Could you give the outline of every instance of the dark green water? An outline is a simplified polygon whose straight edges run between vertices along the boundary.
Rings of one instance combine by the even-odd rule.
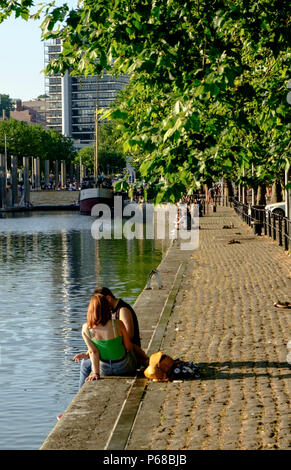
[[[158,265],[162,256],[162,241],[146,240],[93,240],[91,233],[92,218],[69,212],[55,213],[36,212],[28,214],[10,214],[0,218],[0,432],[0,449],[38,449],[56,423],[56,415],[64,411],[78,390],[79,365],[71,360],[75,354],[86,349],[81,336],[81,325],[86,319],[86,312],[91,293],[97,285],[104,285],[112,289],[115,295],[133,304],[138,295],[145,286],[150,271]]]

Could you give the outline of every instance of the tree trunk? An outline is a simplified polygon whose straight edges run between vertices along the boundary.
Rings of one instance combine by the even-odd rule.
[[[282,187],[280,182],[278,181],[277,181],[273,183],[272,188],[271,199],[271,203],[281,202],[283,201],[282,192]]]
[[[257,195],[257,205],[266,205],[266,185],[264,184],[262,184],[258,186]]]
[[[225,196],[229,199],[234,197],[234,193],[232,183],[230,180],[224,180],[224,192]]]

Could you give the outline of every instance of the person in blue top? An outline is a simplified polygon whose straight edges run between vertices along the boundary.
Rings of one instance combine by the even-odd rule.
[[[138,364],[138,367],[143,366],[147,367],[149,359],[145,352],[142,350],[141,345],[138,321],[136,314],[132,307],[121,299],[117,299],[113,294],[109,288],[100,286],[94,290],[94,294],[101,294],[105,296],[110,306],[112,317],[113,318],[121,320],[125,326],[127,332],[133,347],[131,354],[134,354]],[[76,362],[81,362],[80,375],[79,387],[81,387],[91,372],[91,362],[88,351],[85,353],[79,353],[74,356],[73,360]]]
[[[105,296],[101,294],[93,294],[90,301],[87,313],[87,322],[83,324],[82,331],[82,336],[87,346],[92,368],[90,375],[84,381],[98,380],[101,375],[131,375],[135,373],[137,363],[134,355],[129,353],[132,351],[132,344],[125,327],[122,321],[118,319],[112,319],[110,306]]]

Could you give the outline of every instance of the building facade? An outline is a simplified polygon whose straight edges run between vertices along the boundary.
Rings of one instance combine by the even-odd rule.
[[[96,76],[70,76],[68,73],[63,77],[57,74],[46,78],[46,112],[47,128],[56,130],[73,139],[77,149],[94,144],[95,140],[95,114],[96,104],[99,108],[104,108],[108,109],[115,100],[118,94],[128,83],[128,76],[121,76],[116,78],[107,73],[100,78]],[[61,51],[61,44],[60,40],[56,39],[46,45],[46,52],[45,59],[46,63],[57,56]]]
[[[10,117],[16,120],[25,122],[28,124],[33,124],[40,125],[46,129],[46,119],[45,112],[43,108],[43,103],[39,102],[35,100],[31,101],[23,102],[20,100],[16,100],[16,109],[10,112]]]

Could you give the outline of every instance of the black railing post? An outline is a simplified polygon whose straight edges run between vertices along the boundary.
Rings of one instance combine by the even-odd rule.
[[[286,218],[284,218],[284,248],[287,252],[289,247],[288,230],[288,219]]]
[[[268,212],[268,226],[269,236],[271,239],[272,233],[271,218],[271,212]]]
[[[275,241],[278,240],[279,246],[283,246],[286,251],[291,247],[290,237],[289,233],[291,233],[291,221],[289,221],[287,217],[283,217],[264,208],[264,206],[257,206],[244,204],[234,198],[231,202],[231,204],[238,216],[252,227],[255,235],[261,235],[264,226],[264,233]]]
[[[262,217],[262,206],[251,206],[251,224],[253,227],[254,234],[260,236],[262,233],[263,218]]]
[[[276,238],[276,216],[273,212],[272,214],[272,238],[275,242]]]
[[[279,242],[279,246],[282,246],[282,218],[283,217],[279,216],[278,223],[278,232]]]

